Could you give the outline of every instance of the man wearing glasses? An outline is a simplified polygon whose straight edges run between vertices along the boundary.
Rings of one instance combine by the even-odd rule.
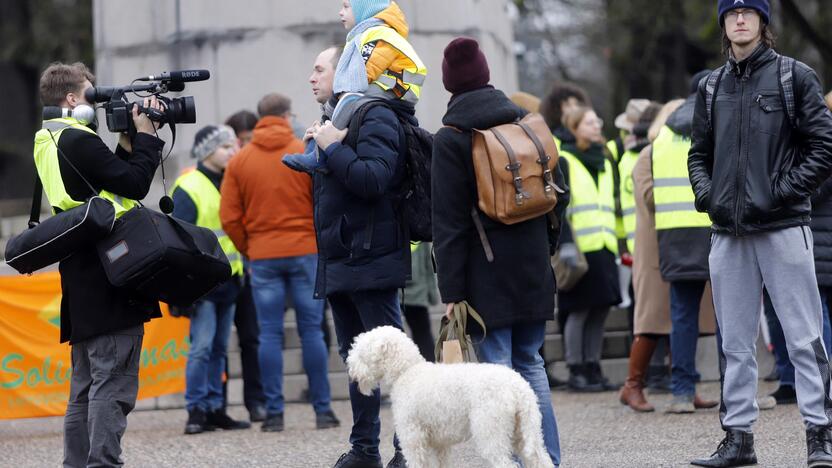
[[[729,467],[757,464],[752,427],[759,413],[755,402],[758,374],[755,356],[763,283],[768,290],[785,333],[789,355],[796,370],[796,387],[801,414],[805,420],[809,467],[832,466],[832,399],[830,395],[830,367],[821,337],[822,308],[815,275],[810,218],[810,196],[832,173],[832,115],[824,104],[818,77],[808,66],[777,54],[773,49],[768,0],[718,0],[718,11],[728,63],[700,82],[694,116],[692,145],[689,155],[689,171],[698,211],[707,212],[713,224],[709,264],[718,324],[721,334],[720,362],[723,378],[720,420],[726,435],[712,456],[691,462],[696,466]]]

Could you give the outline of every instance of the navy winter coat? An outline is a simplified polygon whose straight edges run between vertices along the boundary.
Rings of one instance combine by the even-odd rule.
[[[319,262],[314,297],[321,298],[336,293],[403,288],[410,273],[410,250],[398,212],[398,192],[405,173],[401,126],[395,113],[383,105],[369,110],[360,126],[355,149],[346,144],[334,143],[324,150],[328,159],[326,170],[316,172],[314,179],[314,222],[318,240]]]

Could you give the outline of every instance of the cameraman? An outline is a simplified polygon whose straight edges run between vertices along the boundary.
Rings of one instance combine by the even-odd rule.
[[[59,263],[62,290],[60,340],[71,344],[72,374],[69,399],[64,425],[64,467],[122,466],[120,440],[126,428],[127,415],[134,407],[138,390],[139,361],[145,322],[161,316],[158,304],[131,297],[129,292],[115,288],[108,281],[95,248],[78,251]],[[43,105],[65,108],[70,117],[47,120],[35,137],[34,156],[36,166],[50,204],[56,212],[74,208],[93,195],[89,184],[103,197],[113,202],[118,217],[133,207],[149,192],[154,173],[160,161],[164,142],[153,135],[159,126],[133,108],[132,117],[137,133],[131,144],[127,135],[122,135],[114,154],[95,133],[93,106],[85,100],[85,91],[93,86],[94,76],[84,64],[53,63],[43,73],[40,80],[40,94]],[[145,99],[143,106],[162,109],[155,98]]]

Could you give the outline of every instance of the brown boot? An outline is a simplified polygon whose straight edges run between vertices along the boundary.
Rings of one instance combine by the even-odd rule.
[[[694,399],[694,405],[695,409],[708,409],[713,408],[719,405],[719,401],[704,400],[697,395],[696,395]]]
[[[621,388],[619,398],[621,403],[628,406],[637,412],[650,412],[654,411],[654,407],[648,403],[644,395],[644,380],[651,358],[656,346],[656,340],[641,336],[636,336],[631,349],[629,361],[629,375],[623,387]]]

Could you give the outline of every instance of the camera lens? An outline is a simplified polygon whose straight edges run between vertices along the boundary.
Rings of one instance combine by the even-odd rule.
[[[167,111],[170,121],[177,123],[196,123],[196,115],[194,98],[191,96],[184,96],[186,97],[176,98],[171,100]]]

